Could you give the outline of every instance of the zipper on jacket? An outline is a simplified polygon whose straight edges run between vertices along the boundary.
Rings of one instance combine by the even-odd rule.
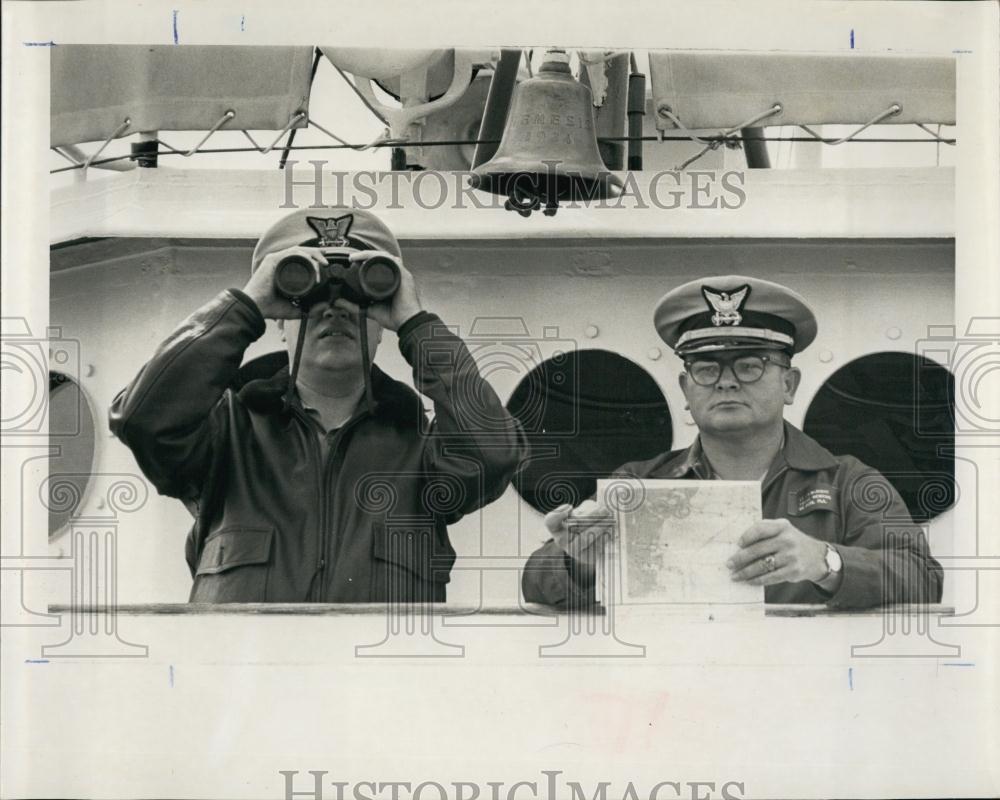
[[[333,516],[329,512],[328,500],[332,497],[331,477],[332,479],[331,468],[336,461],[342,461],[339,457],[339,449],[345,435],[354,427],[367,416],[367,412],[349,420],[337,430],[332,439],[328,444],[329,453],[323,471],[324,494],[323,501],[324,516],[329,520]],[[326,566],[326,557],[329,546],[329,525],[325,525],[321,532],[322,553],[321,560],[322,567]],[[320,574],[322,578],[323,573],[321,568]]]
[[[328,537],[328,530],[330,519],[328,503],[330,493],[329,488],[329,470],[333,457],[332,447],[322,466],[321,477],[321,525],[319,533],[319,548],[317,568],[317,578],[315,586],[316,601],[322,601],[327,563]],[[314,439],[314,444],[319,448]]]
[[[293,406],[292,409],[296,417],[304,424],[316,462],[322,464],[317,476],[320,506],[318,546],[318,559],[316,565],[316,571],[309,597],[310,602],[323,602],[324,587],[329,541],[329,526],[330,518],[328,502],[330,495],[330,468],[334,461],[344,434],[366,417],[367,412],[349,420],[337,432],[328,446],[329,452],[326,459],[322,459],[320,448],[311,422],[300,409]]]
[[[309,445],[314,456],[314,463],[321,465],[322,469],[317,471],[316,480],[320,510],[319,515],[318,558],[314,575],[311,584],[308,599],[311,603],[319,601],[325,567],[324,531],[327,525],[325,479],[326,465],[323,461],[321,451],[311,422],[305,417],[304,413],[293,405],[291,409],[293,413],[306,428],[305,434],[309,440]]]

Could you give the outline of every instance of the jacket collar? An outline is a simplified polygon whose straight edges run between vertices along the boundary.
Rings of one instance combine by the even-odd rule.
[[[709,479],[713,476],[704,456],[699,437],[697,437],[692,445],[685,449],[680,451],[662,466],[666,478],[677,479],[691,477],[701,479]]]
[[[838,465],[835,456],[797,428],[786,421],[784,425],[785,438],[782,450],[777,454],[767,474],[772,474],[779,468],[786,465],[794,470],[813,472],[834,468]],[[691,477],[709,480],[712,476],[712,471],[705,457],[698,437],[691,446],[672,455],[662,466],[663,477],[674,479]]]
[[[390,377],[376,366],[372,364],[371,379],[373,396],[375,400],[374,416],[404,427],[417,428],[425,416],[424,407],[418,395],[406,385]],[[268,415],[280,415],[283,411],[283,398],[288,383],[289,369],[286,365],[271,377],[249,381],[236,393],[244,405],[255,412]]]
[[[820,471],[838,467],[838,462],[834,456],[811,437],[789,423],[785,421],[785,445],[781,454],[789,466],[794,469],[804,471]]]

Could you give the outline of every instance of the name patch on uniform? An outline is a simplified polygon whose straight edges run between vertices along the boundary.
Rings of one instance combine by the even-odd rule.
[[[790,493],[789,500],[789,513],[796,515],[804,514],[817,509],[833,509],[835,505],[835,488],[828,485],[818,485],[813,487],[805,488],[797,492]]]

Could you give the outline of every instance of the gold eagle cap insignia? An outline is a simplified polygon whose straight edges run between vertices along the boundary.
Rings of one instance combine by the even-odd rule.
[[[704,298],[713,312],[711,321],[714,326],[733,325],[739,325],[742,321],[742,312],[751,290],[750,286],[746,284],[732,291],[720,291],[707,286],[702,286],[701,290]]]
[[[354,219],[353,214],[347,214],[339,217],[329,218],[306,217],[306,221],[317,234],[319,238],[317,246],[344,246],[348,244],[347,236]]]

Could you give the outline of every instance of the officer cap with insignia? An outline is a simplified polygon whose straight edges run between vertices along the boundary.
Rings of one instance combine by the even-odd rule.
[[[345,207],[331,207],[315,209],[300,209],[281,218],[262,235],[255,248],[252,258],[252,271],[256,270],[266,255],[295,246],[324,247],[343,247],[384,251],[399,257],[401,253],[400,246],[390,229],[373,212]]]
[[[777,283],[744,276],[730,275],[692,280],[668,292],[658,303],[654,315],[654,324],[661,338],[680,356],[724,350],[745,349],[780,349],[791,355],[802,351],[814,341],[817,331],[817,322],[812,310],[799,294]]]

